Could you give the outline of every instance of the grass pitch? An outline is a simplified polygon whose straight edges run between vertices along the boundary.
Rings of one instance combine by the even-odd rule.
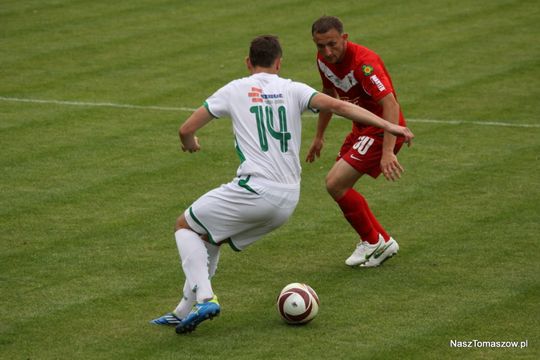
[[[539,355],[539,230],[540,188],[538,100],[540,94],[538,5],[533,1],[454,1],[362,3],[315,1],[230,2],[126,1],[46,1],[4,1],[0,7],[0,117],[1,165],[0,357],[7,359],[173,359],[345,359],[537,359]],[[222,316],[187,336],[177,336],[173,330],[151,326],[148,321],[176,305],[183,279],[171,230],[177,215],[201,194],[233,177],[238,161],[233,149],[229,120],[218,120],[200,132],[203,151],[191,155],[180,153],[176,132],[180,123],[218,87],[246,73],[243,62],[250,39],[265,32],[279,35],[284,47],[283,75],[320,87],[310,35],[311,22],[324,13],[341,16],[352,39],[375,50],[383,57],[391,73],[405,114],[418,140],[399,155],[407,174],[397,183],[362,178],[357,187],[364,193],[378,217],[401,244],[400,254],[378,269],[350,269],[342,263],[354,248],[356,237],[324,189],[324,178],[350,125],[339,118],[331,122],[323,155],[315,164],[304,164],[301,202],[289,223],[239,255],[224,247],[214,286],[223,308]],[[290,327],[280,321],[273,302],[282,287],[293,280],[309,283],[322,299],[319,316],[305,327]],[[451,341],[527,341],[527,348],[450,347]],[[316,118],[304,117],[304,155],[314,133]]]

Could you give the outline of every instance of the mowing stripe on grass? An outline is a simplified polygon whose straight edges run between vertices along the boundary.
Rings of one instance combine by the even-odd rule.
[[[96,107],[105,107],[122,108],[147,110],[170,111],[192,112],[196,110],[196,108],[180,107],[153,106],[149,105],[145,106],[141,105],[111,103],[107,102],[90,102],[76,101],[54,100],[16,98],[0,96],[0,101],[18,102],[44,104],[65,105],[73,106]],[[420,123],[430,123],[443,124],[460,125],[465,124],[472,125],[493,126],[526,128],[540,128],[540,124],[518,124],[506,122],[494,121],[478,121],[456,120],[419,119],[409,118],[406,121]],[[309,118],[317,115],[307,115]]]

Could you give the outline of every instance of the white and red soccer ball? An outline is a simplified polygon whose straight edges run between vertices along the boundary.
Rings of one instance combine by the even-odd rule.
[[[280,293],[277,300],[277,306],[279,314],[284,321],[289,324],[305,324],[312,320],[318,313],[320,301],[316,293],[309,285],[300,283],[291,283],[284,287]]]

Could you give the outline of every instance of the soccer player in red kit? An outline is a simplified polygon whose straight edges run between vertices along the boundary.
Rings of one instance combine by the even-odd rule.
[[[352,187],[365,174],[377,178],[382,172],[387,180],[395,181],[400,178],[403,168],[398,161],[396,155],[403,144],[402,140],[377,128],[354,123],[352,130],[346,138],[341,148],[336,162],[326,177],[326,189],[340,207],[345,217],[361,238],[352,255],[346,260],[346,264],[352,266],[375,267],[398,252],[400,246],[383,228],[371,211],[365,198]],[[405,120],[402,113],[389,75],[380,57],[369,49],[348,40],[348,34],[343,32],[343,24],[337,17],[323,16],[312,24],[312,36],[318,50],[317,63],[323,85],[323,93],[358,105],[393,123],[405,126]],[[320,111],[316,135],[305,159],[311,163],[319,156],[324,143],[324,133],[333,113]]]

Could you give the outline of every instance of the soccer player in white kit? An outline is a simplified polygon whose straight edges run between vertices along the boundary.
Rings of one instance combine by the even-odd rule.
[[[232,181],[206,193],[194,202],[176,221],[175,236],[185,277],[182,299],[174,311],[151,321],[159,325],[175,325],[177,333],[191,332],[203,321],[219,315],[221,308],[211,286],[211,278],[215,273],[219,258],[219,246],[227,242],[234,250],[241,251],[264,235],[284,224],[292,214],[299,200],[301,167],[299,154],[301,141],[301,113],[308,109],[313,111],[326,110],[361,123],[382,128],[410,142],[414,136],[409,129],[390,123],[362,108],[318,92],[308,85],[279,77],[282,49],[276,36],[259,36],[252,41],[246,63],[251,76],[232,81],[218,90],[181,125],[179,133],[183,151],[194,152],[201,150],[195,132],[214,118],[231,117],[237,152],[241,162],[235,177]]]

